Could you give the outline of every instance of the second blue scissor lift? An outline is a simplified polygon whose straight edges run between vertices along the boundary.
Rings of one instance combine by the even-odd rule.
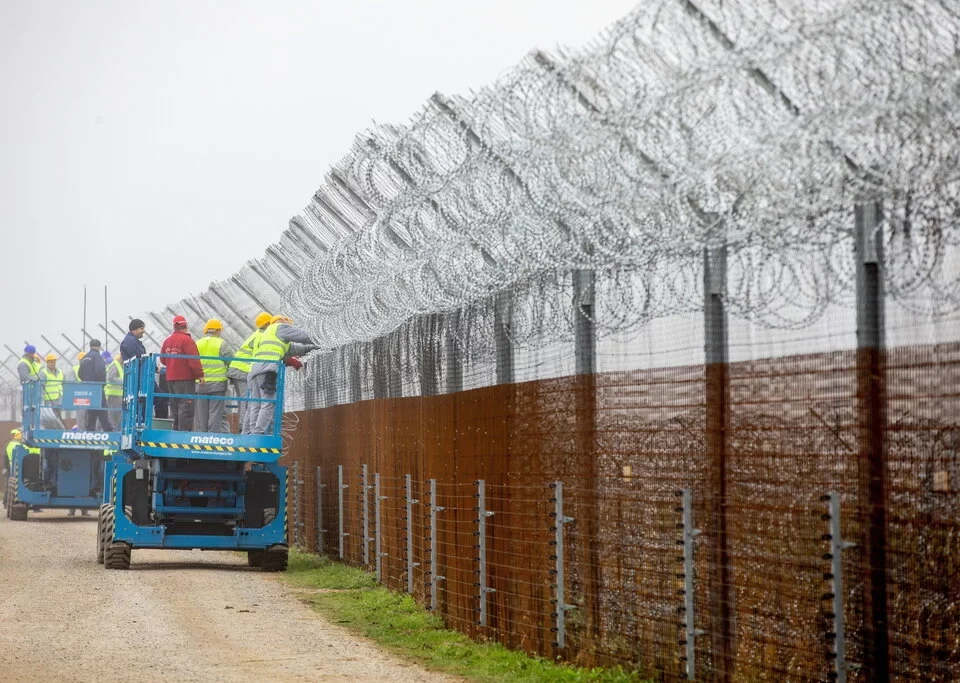
[[[287,568],[288,552],[286,526],[287,469],[276,462],[282,455],[281,429],[284,379],[284,364],[276,362],[277,388],[275,400],[238,397],[250,407],[266,403],[273,414],[272,428],[263,435],[210,432],[174,431],[153,418],[153,405],[156,398],[211,400],[206,394],[188,396],[159,393],[155,386],[155,372],[164,354],[152,354],[125,362],[123,401],[119,452],[104,465],[103,500],[100,511],[97,558],[108,569],[128,569],[134,549],[190,549],[247,551],[248,564],[269,571],[281,571]]]

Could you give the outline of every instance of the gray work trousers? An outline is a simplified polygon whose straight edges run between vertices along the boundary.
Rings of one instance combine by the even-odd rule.
[[[248,409],[247,422],[251,434],[273,434],[273,426],[276,407],[274,402],[265,401],[263,402],[251,402]],[[271,378],[272,384],[272,391],[264,388],[264,384],[268,382],[268,373],[251,378],[248,385],[249,394],[251,398],[276,400],[276,386],[275,375]]]
[[[241,399],[247,398],[247,378],[240,378],[230,377],[230,383],[233,388],[235,395],[238,399],[238,423],[240,427],[241,433],[246,433],[243,428],[247,411],[249,404],[245,401]]]
[[[192,398],[170,398],[170,408],[174,431],[193,431],[194,413],[194,402]],[[169,394],[195,394],[196,380],[167,380]]]
[[[209,381],[197,384],[197,394],[201,395],[222,398],[195,399],[194,431],[203,432],[214,432],[219,433],[225,431],[223,426],[224,420],[225,397],[227,388],[227,381],[213,382]]]

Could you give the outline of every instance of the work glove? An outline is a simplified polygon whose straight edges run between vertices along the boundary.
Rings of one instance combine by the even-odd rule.
[[[290,357],[285,359],[284,363],[286,366],[294,368],[296,370],[300,370],[304,365],[299,359],[298,357]]]

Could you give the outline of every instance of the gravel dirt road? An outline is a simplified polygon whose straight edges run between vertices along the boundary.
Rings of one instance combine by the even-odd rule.
[[[31,512],[29,522],[13,522],[0,516],[0,681],[232,681],[455,681],[395,659],[318,616],[276,578],[246,567],[245,558],[231,553],[135,550],[130,571],[107,571],[95,561],[96,516],[69,518],[64,511]]]

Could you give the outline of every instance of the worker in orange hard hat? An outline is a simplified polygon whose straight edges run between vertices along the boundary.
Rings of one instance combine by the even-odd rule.
[[[226,432],[226,422],[224,418],[225,398],[228,385],[227,362],[219,359],[233,357],[233,350],[222,337],[223,323],[218,319],[209,319],[204,326],[204,336],[196,342],[203,371],[204,381],[197,386],[198,395],[211,397],[197,399],[194,420],[194,431],[205,432]]]
[[[260,312],[254,319],[255,328],[234,355],[239,359],[231,362],[228,371],[228,376],[235,395],[238,399],[238,415],[242,434],[250,432],[245,428],[249,405],[245,399],[248,398],[248,389],[247,378],[251,368],[251,363],[248,359],[252,359],[258,342],[263,332],[270,323],[273,316],[266,312]]]

